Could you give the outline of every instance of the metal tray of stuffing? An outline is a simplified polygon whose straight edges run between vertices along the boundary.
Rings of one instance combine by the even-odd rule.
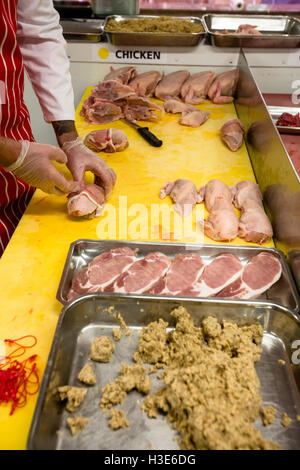
[[[268,426],[263,426],[260,416],[253,424],[262,434],[265,439],[276,441],[283,450],[300,449],[300,398],[299,394],[300,380],[300,372],[297,349],[300,336],[300,324],[297,316],[283,307],[270,303],[218,301],[211,299],[202,300],[178,298],[112,295],[87,294],[83,297],[74,300],[61,311],[36,406],[27,443],[28,450],[69,450],[73,449],[90,450],[138,450],[179,449],[178,436],[167,422],[164,416],[160,415],[155,419],[149,419],[141,408],[144,396],[133,389],[118,408],[123,410],[131,426],[114,431],[108,426],[108,413],[103,413],[99,405],[102,387],[116,378],[120,372],[121,364],[133,364],[132,356],[137,347],[140,330],[151,322],[160,319],[167,321],[171,330],[174,326],[174,320],[169,313],[180,305],[187,309],[193,319],[195,326],[200,326],[202,319],[208,316],[215,316],[218,321],[225,320],[237,323],[239,326],[260,323],[264,331],[261,358],[255,365],[260,384],[260,394],[262,398],[262,406],[273,406],[276,410],[275,420]],[[89,387],[84,401],[76,413],[68,413],[63,403],[57,401],[55,394],[57,387],[66,385],[83,386],[77,379],[78,373],[88,360],[90,344],[97,336],[104,335],[112,338],[112,330],[120,325],[116,317],[112,315],[111,309],[121,315],[129,331],[129,335],[125,335],[116,343],[112,360],[108,363],[93,362],[93,367],[96,377],[96,384]],[[82,431],[73,436],[67,424],[67,417],[81,416],[90,420]],[[163,384],[153,373],[151,393]],[[281,422],[284,411],[291,420],[289,427],[284,427]]]
[[[287,16],[257,15],[217,14],[205,14],[203,20],[205,29],[210,38],[213,45],[219,47],[271,48],[298,48],[300,45],[300,21],[296,18]],[[263,35],[249,35],[235,34],[238,27],[243,24],[249,24],[257,27],[257,29]],[[222,33],[225,29],[228,33]]]
[[[291,134],[300,134],[300,127],[294,126],[281,126],[276,124],[278,120],[283,113],[288,113],[294,115],[300,113],[300,108],[294,107],[271,106],[267,106],[268,111],[271,117],[274,124],[277,128],[280,133]]]
[[[204,245],[177,243],[120,241],[110,240],[97,240],[81,239],[71,243],[59,285],[56,298],[64,305],[68,302],[67,297],[73,277],[93,259],[98,255],[104,252],[115,248],[127,246],[134,250],[138,249],[138,257],[143,257],[154,251],[159,251],[168,256],[173,258],[178,253],[192,252],[200,254],[205,263],[209,262],[216,256],[222,253],[231,253],[239,257],[243,265],[251,258],[264,250],[272,252],[280,259],[282,267],[282,273],[281,278],[264,293],[258,297],[258,300],[268,300],[283,306],[295,312],[299,312],[300,304],[298,293],[292,276],[284,255],[281,251],[274,248],[263,248],[250,246],[216,245]]]
[[[176,17],[168,16],[172,19],[189,21],[189,23],[198,25],[202,28],[202,32],[181,33],[161,32],[121,32],[117,31],[113,32],[108,30],[107,27],[108,22],[112,19],[119,23],[126,20],[133,20],[137,21],[145,19],[153,19],[159,20],[162,16],[140,15],[132,15],[128,16],[124,15],[112,15],[106,17],[103,26],[103,31],[108,41],[115,45],[138,46],[157,46],[180,47],[188,47],[195,46],[199,43],[200,39],[204,39],[206,35],[202,20],[196,17]]]

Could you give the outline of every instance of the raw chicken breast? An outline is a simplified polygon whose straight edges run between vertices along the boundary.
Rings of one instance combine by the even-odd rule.
[[[231,119],[224,124],[220,130],[222,139],[229,149],[233,151],[237,151],[241,146],[243,142],[244,131],[244,127],[242,123],[239,119]]]
[[[271,223],[264,210],[262,202],[262,196],[260,191],[258,185],[250,181],[242,181],[235,186],[232,191],[236,207],[241,210],[241,215],[239,223],[239,236],[249,242],[254,242],[260,244],[270,240],[273,235],[273,231]]]
[[[178,98],[176,97],[173,98],[167,99],[164,103],[164,107],[165,111],[173,114],[177,114],[190,111],[195,111],[198,109],[190,104],[184,103]]]
[[[182,86],[187,79],[191,74],[186,70],[180,70],[166,75],[160,82],[157,86],[155,90],[155,96],[159,99],[164,101],[168,98],[172,97],[179,96]]]
[[[208,91],[208,95],[211,100],[216,104],[229,103],[233,101],[233,97],[236,90],[237,85],[239,77],[239,69],[233,69],[235,70],[228,71],[221,74],[214,80]]]
[[[135,93],[140,96],[151,97],[153,94],[157,85],[162,78],[162,74],[157,71],[150,71],[138,75],[132,80],[130,82],[130,87],[134,89]]]
[[[207,183],[204,187],[200,188],[199,193],[199,198],[202,202],[204,198],[206,207],[210,213],[207,221],[199,220],[199,222],[202,226],[206,235],[211,238],[218,241],[230,241],[237,237],[238,233],[239,222],[232,201],[232,194],[230,188],[223,182],[217,179],[213,179]]]
[[[182,86],[181,91],[181,95],[186,103],[194,104],[198,104],[203,103],[207,95],[209,89],[216,76],[215,72],[208,71],[206,72],[201,72],[194,74],[187,79]]]
[[[198,127],[202,125],[209,118],[210,114],[208,111],[200,110],[197,110],[193,111],[186,111],[182,113],[182,117],[179,119],[179,123],[182,125],[193,127]]]
[[[128,139],[126,133],[122,130],[110,128],[108,129],[103,129],[90,132],[84,139],[84,143],[87,147],[96,152],[104,151],[110,153],[124,150],[128,145]]]
[[[99,99],[92,95],[90,95],[84,102],[80,114],[82,116],[89,122],[96,124],[100,124],[109,123],[119,119],[123,117],[123,112],[120,106],[114,103],[110,102],[103,101]]]
[[[185,179],[179,179],[175,181],[167,183],[162,189],[160,193],[160,198],[163,199],[169,194],[174,203],[174,209],[183,217],[188,216],[192,211],[196,203],[201,202],[197,189],[193,182],[189,180]]]

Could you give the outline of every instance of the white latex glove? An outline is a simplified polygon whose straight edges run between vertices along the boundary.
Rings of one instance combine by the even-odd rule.
[[[62,149],[68,157],[67,165],[73,176],[74,180],[78,181],[81,185],[85,186],[84,175],[86,171],[90,171],[94,173],[95,177],[95,184],[103,188],[107,199],[112,191],[116,181],[116,175],[113,169],[109,167],[105,161],[100,157],[85,146],[80,137],[79,137],[73,141],[66,142],[62,145]]]
[[[45,192],[60,195],[80,190],[80,185],[74,181],[68,181],[55,167],[51,160],[66,164],[67,160],[66,156],[62,150],[51,145],[47,144],[24,141],[19,142],[21,143],[21,151],[16,161],[4,170],[13,172],[16,176],[33,186],[41,189]]]

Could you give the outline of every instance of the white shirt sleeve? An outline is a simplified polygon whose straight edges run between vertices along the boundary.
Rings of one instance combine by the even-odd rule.
[[[61,27],[59,23],[59,13],[54,9],[52,0],[18,0],[18,19],[17,40],[23,56],[24,66],[29,77],[42,109],[45,121],[49,122],[60,120],[75,120],[74,96],[70,72],[70,65],[66,50],[66,42],[63,36]]]

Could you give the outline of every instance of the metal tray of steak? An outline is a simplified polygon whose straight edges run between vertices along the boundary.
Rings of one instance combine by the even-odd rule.
[[[268,300],[283,306],[294,312],[298,312],[300,303],[297,289],[283,253],[275,248],[262,248],[250,246],[184,244],[184,243],[143,242],[81,239],[71,243],[57,292],[57,299],[64,305],[78,296],[93,293],[111,292],[117,294],[165,295],[203,298],[212,297],[244,301],[255,298],[258,302]]]
[[[196,327],[200,327],[203,319],[209,316],[214,317],[219,322],[232,322],[244,328],[259,323],[263,330],[260,358],[255,363],[255,371],[260,383],[261,407],[276,410],[275,419],[265,427],[260,416],[252,424],[265,439],[277,442],[282,450],[297,450],[300,445],[299,421],[300,409],[299,389],[300,385],[300,370],[297,357],[297,340],[300,336],[299,317],[283,307],[270,303],[218,301],[214,299],[189,299],[169,297],[132,296],[104,294],[89,294],[74,300],[63,308],[59,318],[35,410],[26,447],[31,450],[144,450],[166,450],[179,449],[178,440],[179,435],[167,420],[165,414],[159,413],[155,419],[150,419],[142,408],[146,396],[132,389],[117,408],[125,414],[130,426],[113,431],[109,425],[109,412],[103,412],[99,405],[103,395],[102,389],[119,376],[122,364],[132,366],[136,364],[133,359],[143,327],[161,319],[168,324],[167,332],[171,333],[175,326],[174,318],[170,314],[172,310],[180,306],[184,307],[191,316]],[[113,311],[121,316],[130,332],[128,337],[125,333],[115,344],[115,349],[109,363],[90,361],[97,381],[93,386],[83,384],[76,378],[89,359],[90,344],[98,337],[104,335],[113,341],[113,330],[121,326]],[[56,394],[57,388],[66,385],[75,387],[80,390],[88,387],[84,400],[76,412],[69,412],[65,407],[65,403],[57,401]],[[68,422],[77,418],[87,422],[86,427],[72,436]],[[150,374],[152,385],[149,397],[165,384],[159,377],[160,371]],[[244,370],[243,381],[243,390],[247,397],[248,376]],[[286,428],[282,422],[283,414],[291,420]],[[226,362],[219,365],[219,373],[224,369],[228,374]],[[232,384],[232,376],[226,375],[228,389]],[[227,433],[223,431],[222,445],[226,443]],[[213,420],[210,413],[206,425]],[[235,389],[234,397],[240,396]],[[205,371],[205,384],[208,376]],[[189,394],[195,393],[192,387]],[[237,352],[232,360],[237,359]]]

